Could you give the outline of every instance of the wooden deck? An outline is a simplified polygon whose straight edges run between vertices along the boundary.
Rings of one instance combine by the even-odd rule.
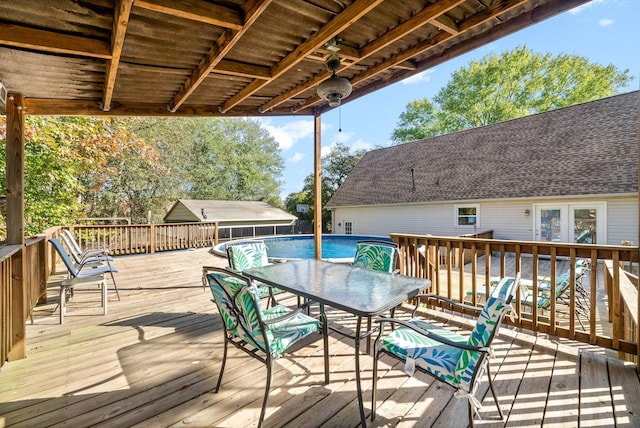
[[[220,393],[212,392],[220,365],[222,337],[221,325],[208,291],[202,288],[200,277],[202,264],[224,266],[227,261],[211,255],[205,250],[195,250],[116,258],[121,302],[110,292],[108,314],[102,317],[98,289],[77,293],[69,304],[64,326],[57,323],[57,289],[51,288],[50,302],[34,310],[34,325],[28,325],[28,358],[8,363],[0,370],[0,426],[42,427],[47,426],[233,427],[256,426],[266,380],[263,365],[231,348]],[[495,358],[490,362],[496,388],[506,416],[501,422],[489,393],[483,402],[482,419],[477,426],[640,426],[640,384],[635,368],[605,354],[601,349],[503,328],[495,343]],[[269,427],[354,427],[359,425],[355,389],[353,347],[346,338],[330,337],[331,384],[323,385],[323,350],[320,336],[276,363],[265,425]],[[432,426],[455,427],[467,425],[466,402],[453,397],[453,390],[421,373],[410,379],[391,360],[384,360],[379,384],[377,420],[370,426]],[[366,413],[370,413],[371,358],[362,358]],[[457,330],[470,321],[432,311],[426,315]],[[480,385],[483,397],[489,388],[486,381]]]

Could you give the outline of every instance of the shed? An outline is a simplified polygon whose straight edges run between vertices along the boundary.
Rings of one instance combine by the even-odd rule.
[[[178,199],[164,217],[164,223],[193,222],[218,222],[220,227],[236,227],[247,226],[263,227],[292,226],[297,219],[297,217],[283,210],[261,201],[239,201]]]

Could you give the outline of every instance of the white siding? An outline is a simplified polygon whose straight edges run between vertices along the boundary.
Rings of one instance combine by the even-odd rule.
[[[607,202],[607,235],[606,244],[619,245],[622,240],[630,240],[637,244],[638,236],[638,202],[636,197],[615,197],[613,198],[576,198],[532,200],[468,202],[471,204],[478,204],[480,208],[478,231],[493,230],[495,239],[530,241],[534,240],[535,215],[534,204],[551,202],[576,203],[588,201]],[[411,204],[382,206],[335,208],[334,213],[334,233],[344,233],[344,220],[351,220],[353,224],[353,234],[386,236],[391,233],[430,234],[440,236],[455,236],[474,232],[472,227],[456,227],[454,206],[462,203]],[[529,209],[529,217],[524,213]]]
[[[625,198],[623,199],[615,199],[608,202],[607,207],[608,214],[607,219],[607,243],[611,245],[620,245],[623,240],[631,241],[638,246],[638,201],[633,198]]]

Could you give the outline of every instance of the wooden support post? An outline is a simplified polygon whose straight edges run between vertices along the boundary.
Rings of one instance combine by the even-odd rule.
[[[322,199],[321,176],[321,119],[320,115],[316,113],[314,116],[314,236],[315,258],[320,260],[322,257]]]
[[[11,313],[12,325],[11,348],[8,355],[10,361],[26,357],[26,326],[27,306],[32,302],[27,302],[26,283],[26,270],[24,242],[24,155],[25,97],[20,94],[9,94],[7,101],[6,158],[6,207],[7,245],[18,245],[22,247],[12,258],[12,273],[11,284],[12,290]]]

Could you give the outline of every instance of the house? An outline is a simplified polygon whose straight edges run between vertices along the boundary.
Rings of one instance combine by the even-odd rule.
[[[288,213],[265,202],[255,201],[196,200],[184,199],[178,199],[164,217],[164,223],[201,222],[205,223],[218,222],[218,226],[222,229],[221,237],[234,237],[252,235],[261,235],[281,233],[290,233],[297,217]]]
[[[364,156],[327,204],[331,210],[335,233],[385,235],[392,232],[456,236],[482,230],[493,230],[493,238],[526,241],[578,242],[619,245],[623,241],[636,241],[638,234],[638,198],[639,92],[635,91],[598,100],[482,127],[372,151]]]

